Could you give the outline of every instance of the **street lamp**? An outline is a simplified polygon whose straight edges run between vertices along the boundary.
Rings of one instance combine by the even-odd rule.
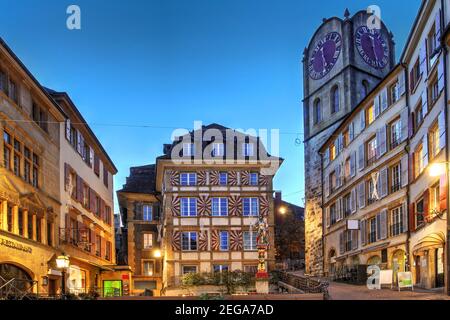
[[[161,250],[157,249],[153,252],[153,256],[156,258],[161,258]]]
[[[440,163],[434,163],[430,165],[429,170],[429,175],[432,177],[439,177],[445,175],[447,171],[447,163],[443,162],[438,162]]]
[[[278,212],[282,215],[285,215],[287,211],[286,207],[285,206],[281,206],[278,211],[280,211]]]
[[[56,258],[56,262],[57,268],[62,270],[62,274],[61,293],[64,297],[66,293],[65,277],[66,269],[68,269],[70,265],[70,263],[69,256],[66,256],[64,253]]]

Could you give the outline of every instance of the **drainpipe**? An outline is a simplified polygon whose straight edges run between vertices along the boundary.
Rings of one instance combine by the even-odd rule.
[[[326,223],[327,219],[325,210],[324,209],[324,185],[323,187],[324,181],[324,168],[323,164],[324,164],[323,158],[323,154],[319,152],[320,157],[321,161],[320,160],[321,170],[321,201],[322,221],[322,269],[323,277],[325,274],[326,261],[325,244],[325,233]]]
[[[449,144],[450,142],[448,138],[449,136],[448,109],[448,93],[447,88],[448,88],[447,65],[447,55],[448,51],[447,46],[445,40],[445,35],[441,35],[441,44],[443,57],[444,69],[444,94],[445,100],[444,113],[445,117],[446,137],[446,163],[447,185],[447,220],[446,241],[445,246],[447,247],[445,256],[446,260],[446,268],[445,272],[446,282],[446,292],[450,297],[450,248],[449,244],[450,234],[450,198],[448,193],[448,189],[450,185],[450,174],[449,169],[450,151]],[[450,8],[446,8],[445,0],[441,0],[441,30],[444,31],[444,27],[443,26],[446,9],[450,9]]]

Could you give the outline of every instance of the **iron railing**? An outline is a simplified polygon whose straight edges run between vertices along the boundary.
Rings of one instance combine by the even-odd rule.
[[[37,298],[37,295],[33,293],[34,288],[37,284],[37,281],[12,278],[13,279],[7,279],[0,276],[0,300],[33,300]]]
[[[330,299],[329,292],[328,293],[329,282],[305,276],[297,275],[290,273],[282,272],[280,276],[282,282],[287,284],[300,290],[305,293],[319,293],[323,294],[324,300]]]

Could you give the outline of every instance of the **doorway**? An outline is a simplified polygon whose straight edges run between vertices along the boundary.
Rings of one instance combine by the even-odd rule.
[[[405,272],[405,263],[406,259],[405,256],[405,252],[402,250],[399,250],[395,251],[392,257],[391,265],[393,272],[393,279],[394,283],[397,283],[397,278],[398,272]]]
[[[444,273],[444,252],[443,248],[439,248],[435,249],[435,272],[436,276],[435,281],[435,286],[436,288],[440,288],[445,286]]]
[[[48,294],[51,298],[52,297],[56,296],[57,292],[57,280],[55,279],[49,279],[48,286]]]

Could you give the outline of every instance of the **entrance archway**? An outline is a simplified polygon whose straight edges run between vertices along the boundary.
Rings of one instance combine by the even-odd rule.
[[[7,282],[10,280],[14,279],[14,285],[17,289],[25,291],[31,288],[33,284],[32,278],[29,273],[22,268],[16,265],[9,263],[0,263],[0,282]]]
[[[333,249],[332,248],[329,252],[328,264],[329,266],[328,271],[330,276],[332,276],[335,274],[336,268],[336,251]]]
[[[377,265],[381,264],[381,260],[380,256],[376,255],[375,256],[371,256],[367,261],[367,265]]]

